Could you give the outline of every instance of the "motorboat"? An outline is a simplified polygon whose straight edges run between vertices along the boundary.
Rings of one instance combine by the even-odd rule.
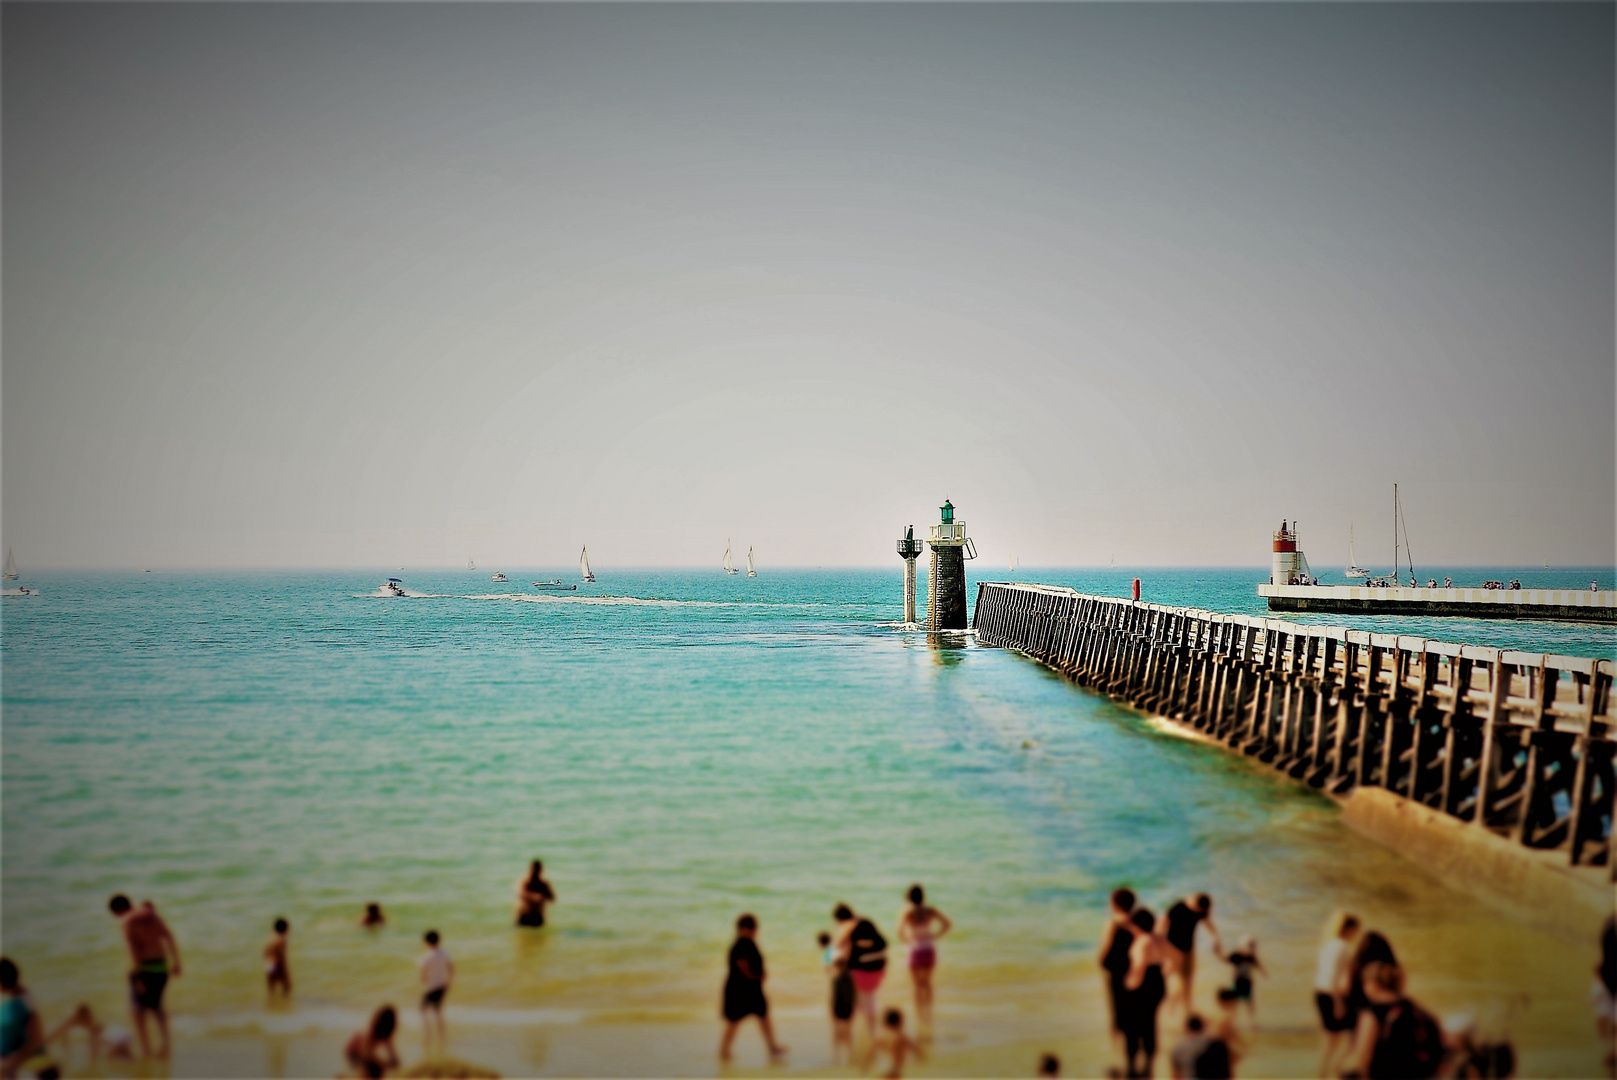
[[[532,586],[538,589],[550,591],[576,591],[578,587],[577,584],[564,584],[558,579],[550,581],[541,581],[531,582]]]
[[[390,597],[402,597],[406,595],[400,578],[390,577],[378,587],[378,595]]]
[[[491,576],[491,581],[495,583],[505,583],[509,581],[505,573],[497,572]]]
[[[38,590],[25,587],[10,588],[0,589],[0,596],[7,597],[36,597],[40,595]]]

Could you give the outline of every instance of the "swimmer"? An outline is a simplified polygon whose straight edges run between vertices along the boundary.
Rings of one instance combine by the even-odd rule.
[[[541,927],[545,925],[546,906],[556,900],[554,889],[544,878],[542,860],[534,859],[527,874],[519,879],[517,888],[518,898],[516,913],[516,924],[525,927]]]
[[[278,987],[283,997],[290,997],[291,987],[287,958],[289,923],[285,918],[277,918],[273,925],[274,934],[263,950],[266,969],[266,984],[268,993],[273,999]]]
[[[365,909],[359,926],[368,930],[380,929],[386,925],[386,919],[378,902],[369,902],[365,905]]]
[[[1041,1080],[1052,1080],[1060,1076],[1060,1060],[1058,1056],[1052,1053],[1043,1053],[1041,1057],[1037,1077]]]
[[[909,968],[914,988],[918,1026],[931,1030],[933,994],[932,978],[937,958],[936,942],[953,928],[951,922],[939,909],[926,905],[922,886],[916,883],[907,892],[910,907],[901,915],[898,931],[900,941],[909,944]]]
[[[890,1055],[890,1067],[883,1075],[886,1080],[898,1080],[901,1076],[907,1057],[912,1053],[920,1060],[925,1060],[924,1050],[904,1032],[904,1015],[898,1008],[888,1008],[883,1017],[883,1032],[878,1038],[873,1039],[863,1063],[863,1068],[868,1071],[880,1052]]]

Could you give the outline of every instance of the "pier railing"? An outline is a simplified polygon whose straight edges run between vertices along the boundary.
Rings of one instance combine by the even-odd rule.
[[[1019,650],[1096,691],[1182,724],[1314,787],[1342,796],[1357,786],[1376,786],[1531,848],[1564,853],[1573,866],[1613,866],[1612,825],[1616,787],[1611,693],[1617,662],[1512,651],[1089,596],[1059,587],[982,582],[973,616],[978,642]]]

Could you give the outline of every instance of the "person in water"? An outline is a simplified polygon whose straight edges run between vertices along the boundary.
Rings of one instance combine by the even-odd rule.
[[[68,1019],[46,1036],[46,1043],[61,1041],[66,1048],[68,1037],[75,1028],[83,1028],[87,1037],[90,1063],[96,1064],[104,1052],[110,1060],[129,1061],[134,1059],[133,1034],[122,1028],[101,1023],[87,1003],[80,1003]]]
[[[1130,967],[1124,982],[1124,994],[1119,1010],[1125,1046],[1126,1075],[1131,1078],[1152,1076],[1157,1043],[1158,1011],[1167,992],[1163,966],[1173,955],[1172,948],[1156,931],[1156,919],[1149,910],[1138,906],[1131,917],[1136,935],[1130,947]]]
[[[822,963],[829,979],[830,989],[830,1010],[832,1029],[832,1065],[836,1066],[840,1061],[852,1064],[852,1048],[851,1025],[857,997],[857,993],[847,969],[846,956],[838,953],[829,933],[821,932],[816,940],[821,950]]]
[[[758,924],[756,917],[745,912],[736,921],[736,937],[727,956],[728,971],[723,993],[722,1014],[726,1024],[719,1048],[719,1059],[724,1062],[730,1061],[733,1042],[740,1023],[750,1016],[758,1017],[772,1061],[778,1059],[786,1053],[787,1048],[777,1043],[768,1013],[768,1002],[763,990],[766,974],[763,957],[756,943]]]
[[[554,890],[544,877],[542,860],[534,859],[527,874],[519,879],[517,887],[518,898],[516,912],[517,925],[525,927],[543,927],[546,921],[546,907],[556,899]]]
[[[359,925],[363,928],[369,930],[376,930],[385,927],[386,919],[380,904],[374,901],[367,903]]]
[[[424,1049],[431,1049],[435,1027],[439,1053],[446,1049],[446,1029],[443,1014],[443,1003],[454,977],[454,964],[446,951],[442,948],[440,936],[436,930],[428,930],[423,937],[425,949],[418,962],[423,994],[420,1005]]]
[[[1344,912],[1337,912],[1327,924],[1324,940],[1319,950],[1314,987],[1315,1002],[1326,1038],[1326,1048],[1320,1064],[1320,1079],[1335,1076],[1340,1057],[1351,1044],[1355,1020],[1349,1013],[1348,992],[1356,944],[1360,929],[1358,917]]]
[[[1195,949],[1198,926],[1204,922],[1213,937],[1216,950],[1221,950],[1218,932],[1212,921],[1212,900],[1205,892],[1175,902],[1167,911],[1163,936],[1171,951],[1166,954],[1170,972],[1175,978],[1174,1001],[1183,1014],[1190,1013],[1195,967]]]
[[[1040,1080],[1055,1080],[1060,1074],[1060,1060],[1058,1056],[1052,1053],[1045,1053],[1041,1055],[1037,1076]]]
[[[857,1010],[867,1019],[867,1036],[873,1040],[876,1036],[877,994],[885,974],[887,941],[871,920],[856,914],[847,904],[840,904],[833,912],[839,927],[838,947],[847,957],[848,968],[857,992]]]
[[[163,1000],[169,978],[181,976],[182,968],[178,945],[168,927],[149,900],[135,908],[127,896],[118,893],[109,900],[108,909],[119,921],[132,962],[129,980],[133,1024],[144,1056],[152,1056],[146,1027],[148,1015],[155,1019],[162,1042],[157,1057],[166,1058],[170,1052],[168,1022]]]
[[[40,1016],[20,978],[20,970],[10,958],[0,957],[0,1076],[8,1080],[17,1076],[23,1064],[44,1048],[46,1041],[43,1035]]]
[[[274,934],[263,950],[266,970],[266,985],[269,996],[273,999],[278,989],[284,998],[291,995],[291,983],[288,965],[288,946],[289,924],[285,918],[277,918],[273,925]]]
[[[904,1031],[904,1016],[900,1009],[890,1008],[883,1015],[883,1033],[872,1041],[863,1063],[864,1070],[868,1071],[879,1054],[886,1053],[890,1059],[889,1068],[883,1074],[884,1080],[898,1080],[902,1075],[905,1062],[912,1052],[918,1060],[924,1060],[924,1050]]]
[[[392,1005],[386,1003],[376,1011],[366,1029],[352,1034],[345,1048],[345,1058],[357,1076],[373,1080],[383,1078],[388,1070],[398,1068],[400,1062],[394,1043],[397,1021],[396,1011]]]
[[[1237,951],[1226,954],[1219,950],[1222,957],[1232,968],[1232,986],[1218,990],[1218,997],[1246,1007],[1250,1021],[1255,1027],[1255,1010],[1253,976],[1259,973],[1268,975],[1257,954],[1255,938],[1247,937]]]
[[[916,883],[907,892],[909,905],[900,918],[898,933],[899,940],[909,945],[909,968],[914,988],[918,1027],[930,1031],[932,1024],[933,985],[932,978],[937,962],[937,941],[952,929],[952,923],[940,910],[926,904],[923,887]]]
[[[1110,1012],[1112,1041],[1121,1048],[1122,1036],[1120,1005],[1125,995],[1124,982],[1130,967],[1130,951],[1135,935],[1131,916],[1136,904],[1136,895],[1129,888],[1118,888],[1112,892],[1110,899],[1110,917],[1097,950],[1098,961],[1105,978],[1108,1003]]]

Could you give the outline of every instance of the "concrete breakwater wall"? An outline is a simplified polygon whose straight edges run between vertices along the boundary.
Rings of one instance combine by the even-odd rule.
[[[1590,932],[1613,907],[1612,819],[1617,786],[1611,691],[1617,663],[1480,647],[1097,597],[1049,586],[981,583],[973,620],[979,643],[1020,650],[1085,686],[1176,723],[1344,801],[1347,823],[1419,857],[1456,884],[1485,888],[1530,909],[1558,903],[1566,910],[1534,913],[1574,933]],[[1443,861],[1431,855],[1464,850],[1467,854]]]

